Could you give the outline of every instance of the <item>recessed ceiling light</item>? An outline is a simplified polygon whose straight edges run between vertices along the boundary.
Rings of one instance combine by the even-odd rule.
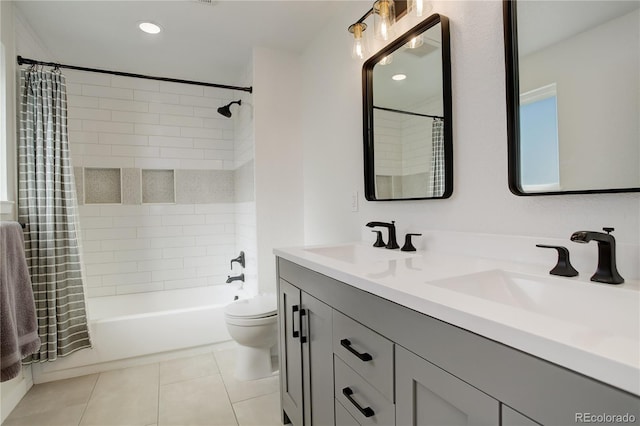
[[[161,27],[156,24],[154,24],[150,22],[140,22],[138,26],[143,32],[151,34],[157,34],[161,32]]]
[[[392,76],[392,79],[396,81],[400,81],[405,79],[408,77],[404,74],[397,74]]]

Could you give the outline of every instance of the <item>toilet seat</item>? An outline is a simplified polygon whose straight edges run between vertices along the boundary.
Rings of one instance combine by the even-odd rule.
[[[260,319],[272,317],[277,315],[277,300],[274,295],[268,296],[261,295],[251,298],[238,300],[228,305],[225,309],[225,317],[228,319],[235,319],[239,320],[246,319]]]

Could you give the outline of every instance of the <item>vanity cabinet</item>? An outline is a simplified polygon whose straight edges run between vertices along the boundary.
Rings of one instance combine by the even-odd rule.
[[[290,422],[296,426],[309,425],[325,425],[334,424],[332,327],[332,309],[317,299],[284,280],[279,279],[280,353],[280,367],[281,397],[283,413],[283,423]]]
[[[334,424],[339,425],[489,425],[522,426],[575,424],[580,413],[600,413],[610,415],[626,415],[640,423],[640,398],[634,395],[547,361],[395,303],[279,257],[278,262],[279,285],[281,396],[284,421],[299,426]]]

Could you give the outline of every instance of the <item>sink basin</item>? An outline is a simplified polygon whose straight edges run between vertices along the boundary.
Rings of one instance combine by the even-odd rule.
[[[340,261],[354,264],[398,260],[417,256],[415,254],[411,254],[397,250],[388,250],[384,248],[371,247],[354,244],[331,246],[326,247],[306,248],[305,251]]]
[[[632,339],[636,341],[640,339],[640,299],[637,292],[616,286],[609,286],[581,281],[521,274],[498,270],[492,270],[428,283],[430,284],[468,295],[550,317],[578,325],[582,325],[594,331],[600,331],[609,337],[618,336]]]

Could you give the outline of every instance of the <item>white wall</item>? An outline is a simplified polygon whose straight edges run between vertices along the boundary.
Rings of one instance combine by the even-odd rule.
[[[235,222],[236,252],[244,251],[246,266],[244,270],[245,278],[244,288],[252,292],[258,292],[258,266],[256,220],[255,185],[255,152],[254,107],[252,94],[244,92],[237,98],[242,101],[242,105],[234,110],[235,164],[236,173],[235,182]],[[251,87],[253,76],[253,66],[251,62],[246,69],[242,85]],[[234,275],[241,271],[238,264],[234,263]]]
[[[301,71],[298,58],[289,54],[264,48],[254,49],[253,60],[254,73],[253,82],[254,91],[253,96],[255,139],[255,177],[259,287],[261,292],[275,292],[276,286],[275,258],[272,252],[273,248],[303,244],[303,194],[302,169],[303,165],[301,116],[300,111]],[[324,125],[332,126],[325,121]]]
[[[504,52],[501,1],[443,1],[435,3],[433,11],[449,17],[451,26],[454,158],[454,196],[446,200],[389,202],[366,202],[363,197],[361,73],[362,62],[351,59],[348,26],[366,11],[367,5],[355,2],[344,16],[338,17],[316,38],[302,58],[303,88],[302,120],[304,150],[305,244],[333,243],[359,239],[366,231],[363,225],[370,220],[396,220],[399,233],[438,230],[554,238],[564,239],[568,246],[571,233],[580,229],[598,230],[605,226],[614,226],[618,241],[637,247],[640,237],[640,194],[607,194],[534,197],[517,197],[509,192],[507,180],[507,151]],[[351,194],[356,189],[360,195],[360,212],[351,212]],[[425,237],[417,243],[424,247]]]

